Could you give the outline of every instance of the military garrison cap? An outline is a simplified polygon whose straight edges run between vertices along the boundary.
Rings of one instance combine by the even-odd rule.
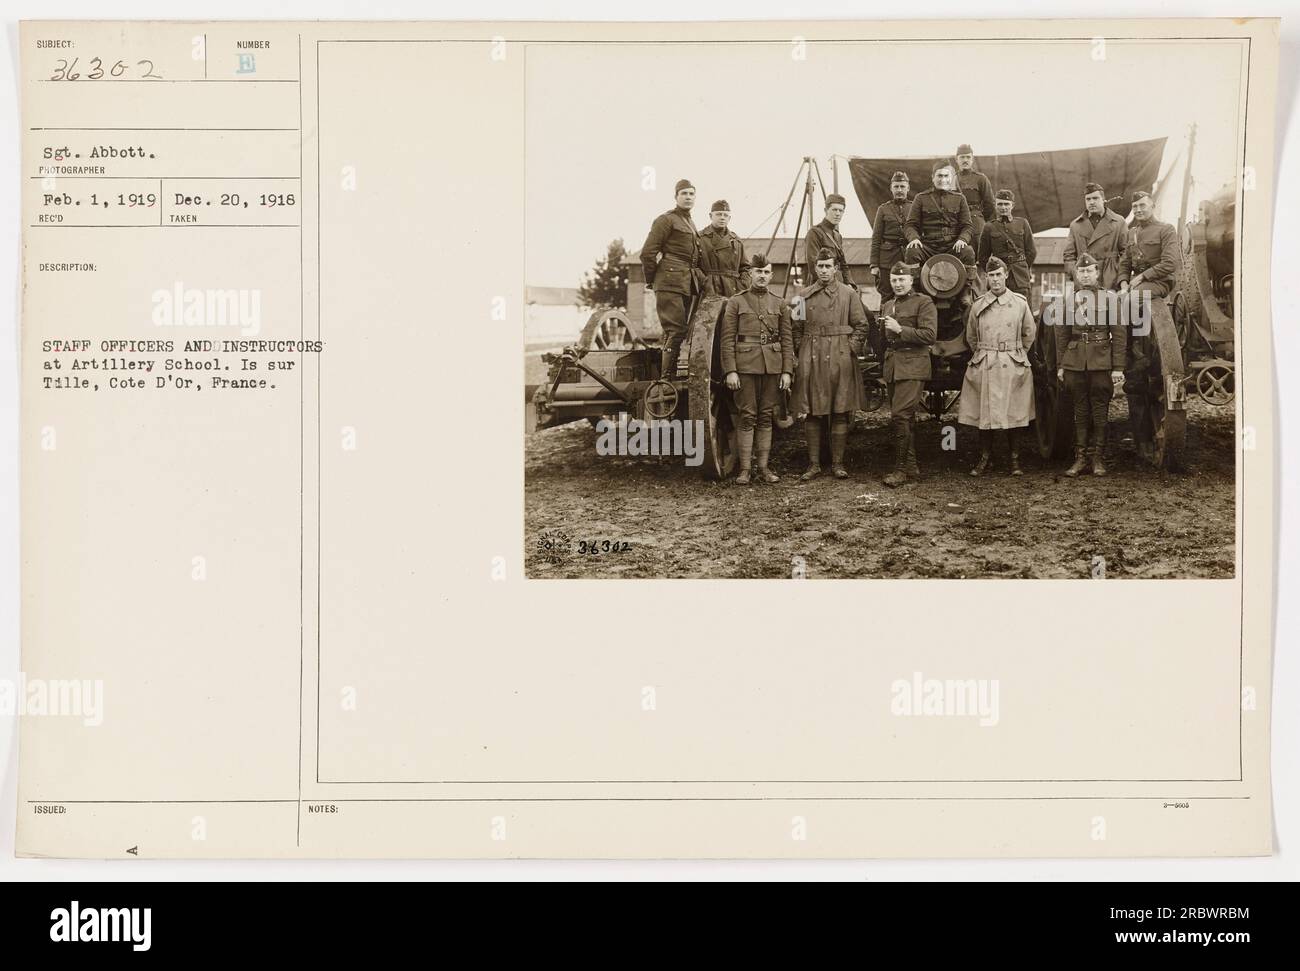
[[[910,183],[910,179],[905,171],[899,170],[894,172],[891,178],[891,183]]]
[[[837,193],[831,193],[826,198],[825,205],[828,207],[835,204],[846,205],[845,198],[841,195]]]
[[[1076,262],[1076,268],[1081,268],[1097,266],[1098,262],[1092,254],[1088,253],[1083,253]]]
[[[694,185],[687,179],[681,179],[677,181],[675,188],[675,194],[687,189],[695,189]]]
[[[1102,192],[1104,195],[1104,190],[1102,186],[1095,182],[1087,182],[1084,187],[1085,195],[1097,192]]]
[[[771,265],[771,261],[765,252],[757,252],[752,254],[749,260],[749,265],[751,269],[762,269]]]
[[[956,151],[956,155],[974,154],[972,147],[968,144],[962,143],[964,144],[959,145]]]
[[[1142,199],[1152,199],[1150,192],[1143,190],[1138,190],[1133,193],[1131,198],[1133,203]]]
[[[931,169],[932,175],[944,168],[955,168],[955,165],[951,159],[945,158],[940,158],[934,162]]]
[[[820,247],[816,255],[816,262],[820,262],[829,260],[833,262],[836,258],[836,255],[834,251],[828,247]]]
[[[1000,258],[996,256],[990,256],[986,262],[985,268],[987,272],[993,272],[999,270],[1006,272],[1008,268],[1006,263]]]
[[[1014,201],[1014,195],[1011,189],[999,189],[996,193],[996,200]]]
[[[910,265],[903,261],[899,260],[894,263],[890,269],[890,274],[895,275],[912,276],[912,269]]]
[[[730,208],[728,202],[725,200],[717,200],[712,205],[710,211],[713,212],[717,212],[721,211],[730,212]]]

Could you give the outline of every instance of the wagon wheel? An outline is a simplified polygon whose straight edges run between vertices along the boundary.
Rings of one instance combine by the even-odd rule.
[[[1050,305],[1045,303],[1031,352],[1035,401],[1034,433],[1040,457],[1044,459],[1059,459],[1068,456],[1073,442],[1072,402],[1068,392],[1062,383],[1057,380],[1057,365],[1054,318],[1048,311]]]
[[[1170,301],[1170,309],[1179,344],[1185,356],[1190,353],[1189,340],[1194,327],[1189,317],[1188,303],[1184,292],[1180,290],[1175,292]]]
[[[637,346],[647,346],[636,332],[625,312],[615,308],[600,308],[591,314],[579,338],[578,347],[585,350],[629,350]]]
[[[1169,307],[1179,345],[1185,361],[1200,352],[1209,350],[1209,344],[1204,335],[1201,318],[1202,308],[1202,301],[1194,280],[1189,283],[1185,282],[1171,297]]]
[[[1150,336],[1151,362],[1146,376],[1145,391],[1137,392],[1145,399],[1138,408],[1145,425],[1145,436],[1152,446],[1151,460],[1158,469],[1181,470],[1185,464],[1186,413],[1185,409],[1186,377],[1181,348],[1169,308],[1164,298],[1152,298],[1151,332]]]
[[[701,299],[691,320],[687,386],[687,416],[701,432],[703,460],[701,469],[706,479],[721,479],[728,475],[735,461],[734,418],[731,403],[731,392],[724,387],[720,358],[719,325],[725,300],[721,297],[712,296]]]
[[[1196,379],[1196,389],[1201,398],[1210,405],[1220,407],[1231,404],[1235,397],[1235,374],[1233,368],[1225,364],[1214,363],[1201,368]]]

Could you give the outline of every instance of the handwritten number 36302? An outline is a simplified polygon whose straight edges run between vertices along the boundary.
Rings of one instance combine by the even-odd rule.
[[[59,59],[54,74],[48,79],[54,81],[66,80],[73,81],[81,79],[98,80],[105,76],[103,61],[98,56],[90,59],[90,69],[83,75],[78,69],[79,58]],[[142,59],[137,62],[136,67],[144,67],[140,77],[147,79],[162,79],[160,75],[153,73],[153,61]],[[119,59],[107,72],[111,78],[120,78],[129,71],[128,64]]]

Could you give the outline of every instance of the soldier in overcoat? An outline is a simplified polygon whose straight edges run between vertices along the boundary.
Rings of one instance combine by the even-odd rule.
[[[765,482],[777,482],[779,477],[768,468],[771,445],[773,416],[779,392],[789,389],[794,368],[790,307],[768,289],[773,267],[765,254],[755,254],[749,259],[750,287],[728,298],[723,313],[720,342],[721,363],[726,387],[733,393],[738,414],[737,446],[739,469],[735,482],[749,484],[751,461],[756,459],[759,475]]]
[[[914,440],[913,422],[926,382],[932,375],[930,348],[937,337],[937,309],[929,296],[914,290],[911,267],[900,260],[892,266],[890,282],[894,297],[882,304],[880,320],[885,331],[886,347],[883,375],[887,383],[894,443],[894,468],[882,481],[888,486],[896,487],[919,475]]]
[[[1091,458],[1093,475],[1107,475],[1104,461],[1109,411],[1115,385],[1122,379],[1127,357],[1127,335],[1118,295],[1099,286],[1099,265],[1093,256],[1084,253],[1076,264],[1074,297],[1055,327],[1058,368],[1057,379],[1064,383],[1072,398],[1075,444],[1073,464],[1064,472],[1067,477],[1075,477],[1084,470]]]
[[[1102,186],[1094,182],[1085,184],[1085,211],[1073,220],[1068,227],[1068,235],[1063,254],[1064,271],[1068,280],[1072,278],[1077,260],[1085,252],[1090,253],[1098,262],[1100,269],[1100,286],[1112,290],[1118,285],[1119,265],[1127,229],[1124,219],[1107,206],[1105,192]]]
[[[959,400],[959,422],[979,428],[980,458],[970,474],[982,475],[990,465],[993,431],[1004,429],[1009,451],[1010,475],[1021,475],[1018,452],[1018,429],[1028,425],[1035,415],[1033,376],[1028,353],[1034,342],[1036,325],[1027,301],[1007,287],[1007,265],[997,257],[991,257],[985,267],[989,290],[977,298],[968,311],[965,337],[974,353],[966,368]]]
[[[730,207],[726,199],[713,202],[710,212],[710,225],[700,231],[701,267],[707,277],[706,292],[719,296],[728,297],[749,287],[749,277],[743,243],[739,237],[728,228],[731,215]]]
[[[809,466],[800,481],[808,481],[821,473],[820,452],[823,421],[829,415],[832,474],[837,478],[848,478],[843,462],[852,413],[864,407],[861,372],[857,359],[868,339],[869,318],[857,290],[835,279],[836,267],[834,251],[824,247],[816,256],[815,268],[817,282],[801,291],[796,298],[793,327],[798,362],[790,412],[805,419]]]
[[[655,292],[657,312],[663,332],[660,375],[670,381],[676,374],[681,345],[685,338],[694,299],[702,291],[705,281],[700,265],[700,240],[691,216],[696,190],[689,180],[680,179],[675,186],[675,207],[655,218],[640,253],[647,288]]]

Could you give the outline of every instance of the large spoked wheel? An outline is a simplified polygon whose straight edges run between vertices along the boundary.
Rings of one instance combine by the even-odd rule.
[[[582,331],[578,343],[579,349],[590,350],[630,350],[637,346],[646,346],[645,341],[640,338],[627,315],[621,310],[614,308],[601,308],[592,313]]]
[[[1053,318],[1044,306],[1031,353],[1032,358],[1035,401],[1035,418],[1033,422],[1036,443],[1040,457],[1046,460],[1063,458],[1069,455],[1073,438],[1072,405],[1068,391],[1057,379],[1056,335],[1051,322]]]
[[[688,400],[687,404],[688,416],[702,436],[703,456],[701,471],[706,479],[722,479],[732,471],[736,458],[734,417],[731,405],[731,392],[726,389],[721,367],[719,334],[724,298],[712,296],[701,300],[691,320],[687,388]]]
[[[1186,373],[1177,331],[1166,301],[1158,297],[1151,300],[1150,364],[1146,373],[1145,393],[1139,392],[1138,408],[1142,418],[1145,443],[1149,443],[1149,457],[1157,468],[1173,471],[1185,469],[1186,411]],[[1134,404],[1130,400],[1130,413]]]

